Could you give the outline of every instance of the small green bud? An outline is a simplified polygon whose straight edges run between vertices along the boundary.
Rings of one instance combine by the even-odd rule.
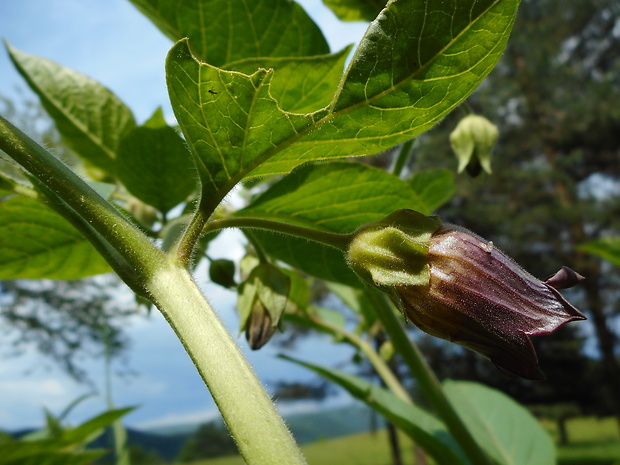
[[[276,329],[276,325],[274,325],[270,314],[260,300],[255,300],[254,305],[246,324],[245,332],[246,338],[252,350],[257,350],[264,346],[271,338]]]
[[[246,336],[251,348],[255,350],[261,347],[270,339],[279,323],[280,319],[286,308],[291,286],[291,278],[274,265],[267,263],[261,263],[252,269],[248,277],[238,288],[239,295],[237,303],[240,320],[240,331],[246,331]]]
[[[466,169],[471,176],[477,176],[483,168],[488,174],[492,173],[490,160],[494,146],[499,136],[499,132],[496,126],[484,117],[472,114],[467,116],[460,121],[450,135],[450,140],[452,148],[456,155],[458,160],[458,174]]]
[[[233,261],[225,259],[217,259],[210,262],[209,274],[211,281],[224,287],[229,288],[234,287],[236,284],[234,277],[235,269],[235,264]]]
[[[395,349],[391,340],[386,340],[388,341],[383,342],[380,347],[379,350],[379,354],[382,359],[386,362],[388,362],[394,357],[395,353]]]

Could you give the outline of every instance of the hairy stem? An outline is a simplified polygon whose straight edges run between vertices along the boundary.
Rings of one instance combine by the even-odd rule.
[[[304,464],[305,461],[292,436],[276,410],[270,398],[235,342],[184,268],[178,267],[157,272],[149,286],[157,305],[177,334],[209,389],[244,459],[249,465]]]
[[[146,236],[129,222],[122,214],[96,192],[89,185],[55,157],[6,120],[0,116],[0,148],[32,175],[41,191],[49,198],[50,206],[63,215],[90,240],[133,290],[140,289],[139,280],[161,265],[164,256]],[[134,271],[129,273],[128,267]]]
[[[300,226],[282,222],[253,217],[246,217],[236,216],[208,222],[203,229],[203,233],[210,232],[226,228],[246,228],[263,229],[282,233],[324,244],[344,251],[350,242],[352,234],[342,234],[319,230]]]
[[[291,464],[296,465],[305,463],[303,456],[263,387],[227,330],[203,296],[186,269],[186,262],[178,257],[165,255],[109,203],[102,198],[66,166],[12,125],[0,117],[0,147],[35,178],[39,188],[50,200],[50,204],[86,236],[108,260],[132,289],[140,289],[152,299],[175,331],[208,387],[246,462],[251,465]],[[184,242],[186,255],[191,256],[190,251],[204,224],[204,217],[198,217],[190,226],[190,238]]]
[[[203,229],[208,219],[209,214],[205,213],[206,210],[203,207],[203,200],[204,196],[202,196],[199,206],[192,217],[185,231],[178,241],[171,250],[170,255],[176,257],[177,261],[187,267],[189,266],[197,242],[202,234]]]

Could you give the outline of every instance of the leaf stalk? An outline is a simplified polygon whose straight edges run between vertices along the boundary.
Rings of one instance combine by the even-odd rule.
[[[262,218],[235,216],[211,221],[206,224],[201,232],[206,233],[227,228],[247,228],[268,230],[293,236],[330,246],[340,250],[345,251],[352,238],[353,234],[344,234],[325,231],[315,229],[283,222],[264,219]]]

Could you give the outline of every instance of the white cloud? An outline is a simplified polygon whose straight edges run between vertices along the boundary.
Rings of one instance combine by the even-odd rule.
[[[166,427],[183,425],[198,424],[209,422],[220,417],[219,411],[215,408],[201,409],[203,410],[168,414],[161,417],[136,423],[132,426],[142,429],[149,429]]]

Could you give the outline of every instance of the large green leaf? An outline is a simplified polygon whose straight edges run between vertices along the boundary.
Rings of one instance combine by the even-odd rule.
[[[187,198],[197,187],[198,181],[193,160],[182,139],[176,131],[165,123],[160,109],[143,126],[136,128],[123,139],[120,144],[116,161],[116,169],[118,177],[132,194],[144,202],[153,206],[164,213]]]
[[[261,67],[274,70],[274,76],[270,83],[270,93],[284,111],[299,113],[311,113],[327,106],[333,99],[335,90],[342,76],[346,59],[350,51],[350,46],[337,53],[328,55],[296,58],[259,58],[242,60],[229,65],[229,69],[247,74],[251,74]]]
[[[579,250],[580,250],[594,254],[608,261],[617,266],[620,266],[620,237],[607,237],[589,242],[579,246]]]
[[[389,391],[374,385],[358,377],[336,370],[308,363],[286,356],[281,357],[310,369],[347,390],[352,396],[360,400],[376,411],[415,441],[440,464],[458,465],[469,463],[443,423],[425,411],[400,399]]]
[[[252,216],[337,233],[350,233],[363,224],[378,220],[399,209],[408,208],[427,213],[425,205],[408,183],[382,170],[361,164],[348,162],[333,162],[300,167],[274,185],[237,214],[241,216]],[[264,248],[270,255],[310,274],[327,280],[360,287],[360,281],[350,269],[340,251],[330,247],[289,236],[279,236],[258,230],[253,232]]]
[[[187,41],[180,41],[172,48],[167,61],[168,88],[177,119],[200,165],[204,194],[216,205],[236,183],[245,177],[285,173],[306,161],[376,153],[409,139],[431,127],[469,95],[496,64],[504,48],[515,17],[518,0],[459,0],[456,5],[451,2],[397,0],[392,2],[369,27],[331,104],[323,110],[305,116],[289,113],[281,109],[269,90],[272,71],[260,70],[251,75],[221,70],[200,62],[191,55]]]
[[[425,205],[422,211],[430,213],[435,211],[440,207],[451,199],[456,191],[456,187],[453,172],[447,169],[433,169],[429,170],[425,170],[414,173],[409,182],[412,188],[419,196],[419,201]]]
[[[45,109],[54,120],[58,129],[68,146],[85,161],[109,173],[114,173],[114,160],[120,140],[136,126],[132,112],[112,92],[99,83],[79,73],[48,60],[21,52],[7,45],[10,56],[17,69],[40,99]]]
[[[240,175],[260,163],[262,157],[288,137],[290,132],[296,133],[311,124],[312,118],[284,112],[270,96],[269,87],[273,72],[261,68],[250,76],[241,73],[222,70],[207,64],[200,64],[190,55],[187,40],[182,40],[171,49],[167,62],[167,76],[170,96],[177,119],[195,156],[203,191],[203,205],[209,199],[211,208],[215,208],[227,192],[241,179]]]
[[[132,0],[130,1],[149,18],[161,31],[175,42],[183,38],[189,38],[195,55],[204,61],[216,66],[224,67],[228,63],[245,58],[258,57],[289,57],[319,55],[330,52],[322,32],[298,4],[288,0]]]
[[[323,3],[327,6],[343,21],[373,21],[379,13],[384,7],[388,0],[323,0]]]
[[[536,419],[523,407],[506,395],[498,391],[477,383],[465,382],[445,381],[444,386],[446,394],[469,430],[480,445],[496,462],[505,465],[550,465],[555,464],[555,449],[552,439]]]
[[[68,222],[55,212],[35,200],[23,197],[15,197],[0,203],[0,279],[77,279],[111,271],[109,265],[85,238]]]

